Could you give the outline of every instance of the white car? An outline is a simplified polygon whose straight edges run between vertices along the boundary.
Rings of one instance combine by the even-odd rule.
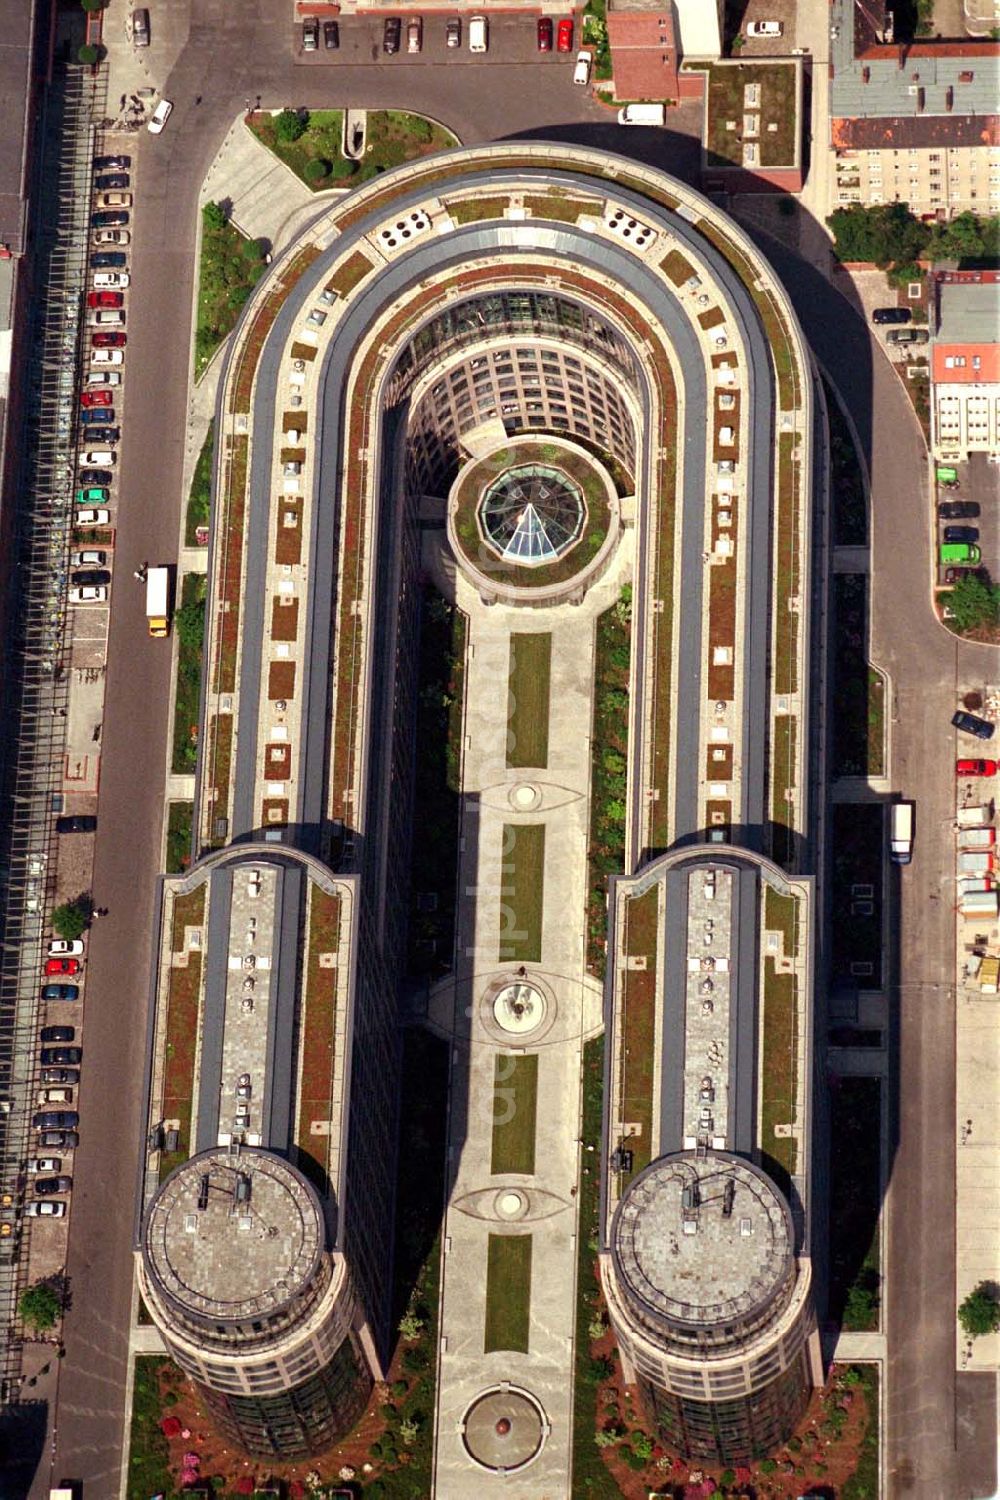
[[[82,940],[70,940],[54,939],[49,943],[48,952],[48,957],[71,956],[82,956],[85,950],[85,946]],[[100,554],[89,554],[94,557]],[[85,557],[88,554],[80,554]]]
[[[86,528],[98,526],[107,526],[110,522],[110,509],[103,507],[85,507],[77,509],[75,523],[78,528]]]
[[[154,112],[147,123],[147,128],[150,133],[155,134],[161,133],[173,109],[172,103],[165,99],[161,99]]]
[[[33,1158],[27,1162],[27,1169],[29,1173],[35,1174],[60,1173],[62,1166],[62,1159],[54,1156]]]
[[[88,327],[124,327],[126,323],[126,317],[123,309],[109,309],[102,308],[90,310],[88,314]]]
[[[108,589],[104,586],[79,586],[69,588],[69,602],[74,605],[97,604],[105,604],[108,599]]]
[[[87,371],[85,384],[88,389],[115,387],[121,386],[122,376],[120,372],[114,371],[98,371]],[[119,351],[100,351],[104,352],[121,352]]]
[[[588,50],[581,50],[577,55],[573,77],[574,84],[583,86],[588,85],[593,58],[592,52]]]
[[[65,1217],[67,1207],[65,1201],[56,1201],[49,1199],[42,1199],[29,1202],[25,1205],[24,1212],[25,1217]]]
[[[95,202],[96,206],[99,210],[131,209],[133,201],[132,194],[128,192],[113,191],[96,194]]]
[[[124,351],[120,349],[110,348],[92,350],[90,357],[90,363],[94,366],[116,366],[124,364]]]
[[[113,466],[117,461],[117,456],[113,449],[103,449],[83,450],[78,457],[78,464],[80,468],[99,468],[104,469]]]
[[[95,231],[92,237],[95,244],[100,245],[128,246],[130,242],[130,231],[121,229],[106,229]]]
[[[96,290],[109,289],[125,290],[129,285],[130,279],[128,272],[96,272],[93,277],[93,285]]]
[[[106,567],[108,555],[105,551],[96,549],[85,549],[71,554],[70,561],[71,566],[75,568],[94,567]],[[74,948],[69,947],[65,948],[66,953],[75,952],[81,953],[85,950],[81,941],[78,946]],[[50,953],[54,954],[57,950],[54,944],[50,948]]]
[[[751,38],[779,38],[783,33],[783,23],[776,20],[765,20],[747,23],[747,36]]]

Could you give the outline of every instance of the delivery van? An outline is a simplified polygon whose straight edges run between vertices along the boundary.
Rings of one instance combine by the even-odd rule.
[[[981,559],[981,552],[978,545],[966,543],[945,543],[939,547],[939,560],[942,565],[978,565]]]
[[[618,111],[617,120],[620,125],[645,126],[663,126],[665,122],[665,105],[661,103],[635,103],[626,105]]]
[[[899,802],[890,807],[890,858],[893,863],[906,864],[911,863],[912,853],[914,804],[910,802]]]
[[[469,19],[468,36],[469,51],[473,53],[486,53],[488,49],[488,23],[486,17],[481,15],[474,15]]]

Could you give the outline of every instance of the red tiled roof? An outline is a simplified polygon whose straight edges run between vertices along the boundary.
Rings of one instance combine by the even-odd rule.
[[[987,146],[1000,144],[1000,115],[954,115],[887,117],[840,117],[831,120],[831,140],[836,149],[859,149],[883,147],[910,148],[937,146],[967,147],[980,145]]]
[[[947,344],[935,343],[933,350],[933,381],[939,384],[1000,384],[1000,343],[973,343]],[[965,364],[949,366],[945,363],[949,359],[963,359]],[[980,360],[978,368],[973,365],[973,358]]]
[[[615,94],[619,100],[663,100],[677,97],[678,60],[670,5],[659,11],[647,10],[626,11],[615,9],[607,12],[608,37],[612,58]]]
[[[899,61],[903,63],[913,58],[930,57],[991,57],[1000,56],[1000,44],[989,40],[977,41],[971,40],[956,42],[895,43],[869,46],[855,55],[861,60]]]

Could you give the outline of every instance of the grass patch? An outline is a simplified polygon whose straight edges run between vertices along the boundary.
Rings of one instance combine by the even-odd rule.
[[[209,204],[203,209],[195,342],[195,380],[200,379],[217,347],[231,331],[265,268],[263,249],[258,241],[248,239],[229,221],[216,222],[218,215],[215,204]]]
[[[794,791],[795,777],[797,721],[793,715],[777,715],[773,722],[772,749],[772,811],[770,833],[771,856],[776,863],[786,868],[791,866],[795,849],[795,835],[792,823],[792,806],[785,793]]]
[[[878,1500],[880,1491],[879,1455],[880,1451],[879,1394],[879,1371],[876,1365],[856,1364],[846,1368],[858,1378],[855,1388],[862,1392],[867,1410],[867,1420],[854,1473],[847,1478],[840,1490],[840,1500]]]
[[[530,633],[511,633],[509,654],[507,737],[506,765],[513,768],[545,768],[548,762],[548,743],[552,634]]]
[[[214,416],[209,423],[207,434],[197,461],[191,483],[185,517],[185,545],[190,547],[200,545],[197,534],[199,528],[207,528],[209,524],[214,450]]]
[[[656,981],[658,942],[659,886],[655,885],[649,892],[626,903],[623,948],[629,958],[645,957],[646,969],[629,969],[625,972],[621,1000],[621,1075],[619,1097],[620,1121],[640,1125],[639,1133],[628,1138],[627,1144],[633,1153],[633,1176],[642,1171],[652,1158],[653,1095],[656,1029]],[[619,1191],[623,1192],[632,1177],[622,1174],[619,1178]],[[611,1149],[620,1144],[616,1136]]]
[[[169,1444],[158,1424],[164,1411],[160,1380],[161,1367],[169,1363],[160,1356],[135,1356],[128,1464],[128,1491],[130,1496],[161,1494],[169,1498],[176,1494],[169,1466]]]
[[[187,869],[191,860],[193,817],[193,801],[171,801],[168,806],[167,840],[166,851],[166,874],[179,874]]]
[[[344,298],[374,269],[368,257],[358,250],[338,269],[327,284],[328,287],[337,292],[340,297]]]
[[[572,199],[553,193],[542,196],[526,196],[524,200],[525,206],[535,218],[554,220],[575,224],[581,215],[599,213],[600,205],[594,200]]]
[[[196,767],[199,727],[201,674],[204,657],[205,613],[207,577],[200,573],[186,573],[182,579],[181,602],[174,621],[179,645],[178,653],[173,734],[172,770],[176,774],[192,773]]]
[[[830,1122],[830,1281],[829,1310],[831,1319],[848,1331],[872,1331],[878,1328],[881,1280],[878,1222],[881,1199],[880,1173],[881,1145],[881,1085],[878,1077],[846,1076],[831,1079]]]
[[[672,249],[660,264],[661,268],[675,286],[680,286],[687,282],[696,273],[693,265],[678,249]]]
[[[603,1308],[597,1264],[600,1175],[596,1170],[582,1174],[579,1186],[579,1223],[577,1243],[577,1285],[575,1363],[573,1391],[572,1495],[587,1500],[617,1500],[621,1492],[608,1472],[594,1438],[607,1413],[598,1411],[598,1395],[603,1377],[603,1367],[595,1363],[590,1352],[590,1327]],[[585,1044],[583,1054],[581,1135],[583,1143],[583,1161],[594,1160],[602,1148],[602,1128],[604,1037],[600,1035]]]
[[[244,434],[229,440],[229,447],[224,466],[223,550],[219,565],[218,596],[219,617],[215,667],[216,691],[223,694],[235,692],[236,665],[239,640],[241,583],[249,439]]]
[[[537,962],[541,961],[544,881],[545,824],[513,825],[505,824],[503,828],[502,874],[499,943],[499,961]]]
[[[632,590],[626,585],[617,603],[599,617],[596,623],[594,716],[592,737],[591,812],[587,921],[588,925],[587,959],[590,972],[603,978],[606,959],[607,906],[607,878],[623,868],[626,813],[629,684]]]
[[[311,889],[305,991],[302,1022],[302,1073],[299,1090],[296,1142],[299,1166],[323,1194],[328,1190],[328,1136],[311,1134],[312,1122],[330,1119],[335,1061],[335,1036],[337,969],[320,966],[320,955],[338,952],[341,909],[340,897],[314,885]]]
[[[443,127],[420,116],[401,111],[370,111],[367,117],[365,155],[360,163],[342,155],[343,113],[339,110],[302,111],[307,120],[306,129],[297,141],[287,143],[277,138],[274,116],[258,112],[249,116],[248,125],[261,142],[281,160],[313,191],[336,187],[357,186],[396,166],[451,148],[458,143],[454,135]],[[324,162],[329,170],[314,180],[310,173],[310,162]]]
[[[796,73],[793,64],[762,64],[724,65],[708,68],[707,130],[706,150],[708,167],[743,166],[744,86],[750,84],[760,88],[759,154],[761,167],[790,166],[794,160],[797,124],[795,103]],[[727,129],[727,124],[736,121],[734,130]]]
[[[831,924],[831,978],[858,985],[863,990],[880,988],[882,983],[882,885],[885,848],[884,808],[878,803],[850,804],[837,803],[832,807],[830,826],[832,907]]]
[[[774,958],[766,958],[763,983],[764,1001],[761,1082],[761,1146],[763,1163],[786,1196],[797,1164],[797,1140],[795,1136],[780,1137],[775,1134],[775,1126],[781,1124],[796,1125],[797,1044],[797,986],[794,974],[778,973]]]
[[[273,154],[287,166],[312,190],[324,189],[339,184],[328,175],[314,182],[305,175],[310,163],[318,160],[331,164],[344,163],[344,176],[351,176],[351,163],[345,162],[342,154],[343,110],[318,110],[308,112],[308,125],[298,140],[289,142],[279,139],[275,126],[275,117],[263,112],[253,112],[247,119],[248,128]]]
[[[437,977],[451,968],[453,959],[460,814],[461,750],[463,724],[467,617],[426,583],[421,616],[415,743],[421,747],[414,770],[414,806],[421,810],[419,834],[411,839],[410,866],[410,912],[408,932],[408,964],[411,974]]]
[[[785,957],[794,958],[798,952],[797,902],[793,896],[782,894],[767,884],[764,889],[765,909],[764,923],[767,929],[779,931],[782,935],[784,952]]]
[[[488,1239],[484,1352],[505,1351],[528,1353],[531,1289],[532,1235],[489,1234]]]
[[[202,964],[202,949],[189,949],[186,966],[171,966],[169,979],[161,1109],[163,1121],[175,1121],[179,1134],[178,1150],[160,1154],[159,1179],[163,1182],[173,1169],[189,1157],[191,1150],[191,1125],[194,1071],[199,1019]],[[185,928],[203,926],[205,913],[205,890],[203,886],[175,899],[172,912],[171,951],[175,954],[185,952]]]
[[[209,847],[216,847],[224,843],[228,825],[229,800],[233,736],[233,714],[216,714],[211,720],[206,763],[206,777],[212,809],[210,818]],[[227,825],[224,830],[220,825],[220,819]]]
[[[493,1124],[491,1170],[493,1174],[512,1173],[533,1174],[535,1169],[535,1151],[537,1106],[538,1054],[517,1055],[504,1052],[496,1056],[493,1095]]]
[[[481,198],[451,202],[446,204],[449,213],[456,223],[460,225],[494,219],[502,219],[510,203],[510,196]]]

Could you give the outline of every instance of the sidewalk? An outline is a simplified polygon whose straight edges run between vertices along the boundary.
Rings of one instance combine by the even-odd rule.
[[[261,143],[240,117],[229,130],[204,180],[200,196],[200,202],[218,201],[230,204],[230,220],[249,238],[266,239],[272,247],[277,243],[287,222],[313,201],[316,195],[282,162]]]

